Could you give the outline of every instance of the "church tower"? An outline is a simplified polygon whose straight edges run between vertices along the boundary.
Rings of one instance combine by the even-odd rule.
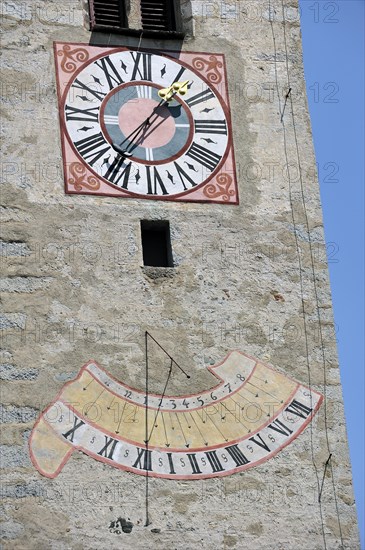
[[[3,548],[92,549],[96,548],[225,549],[358,549],[359,543],[337,355],[317,176],[303,72],[299,10],[296,0],[206,0],[71,0],[67,2],[4,2],[3,128],[2,199],[2,387]]]

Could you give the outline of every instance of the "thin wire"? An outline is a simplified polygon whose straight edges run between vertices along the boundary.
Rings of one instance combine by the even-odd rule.
[[[143,35],[143,31],[142,29],[140,36],[138,45],[137,50],[138,53],[140,50],[142,39]]]
[[[282,113],[281,114],[281,121],[282,123],[283,119],[285,113],[285,109],[287,104],[288,97],[290,96],[291,92],[292,89],[290,87],[285,97],[285,99]]]
[[[148,345],[147,330],[145,336],[145,385],[146,395],[145,418],[145,434],[146,456],[148,457],[148,411],[149,382],[148,356]],[[147,467],[146,472],[145,497],[145,504],[146,516],[145,527],[150,524],[149,517],[149,471]]]
[[[301,309],[303,321],[306,356],[308,383],[310,391],[310,399],[312,404],[311,373],[309,358],[309,347],[304,300],[304,287],[302,263],[295,221],[291,179],[290,175],[288,153],[286,132],[286,128],[281,107],[277,69],[277,52],[275,35],[272,18],[270,16],[270,24],[273,37],[275,61],[274,65],[275,69],[276,84],[279,103],[280,119],[283,129],[284,151],[286,162],[288,181],[289,200],[295,239],[295,243],[298,261],[299,273],[299,280],[301,295]],[[317,481],[318,492],[320,488],[320,484],[318,472],[314,456],[313,433],[312,421],[310,424],[310,431],[311,453],[312,463]],[[327,549],[326,539],[324,525],[321,503],[319,503],[320,516],[324,546],[325,550]],[[271,0],[269,0],[269,14],[273,13],[272,12]]]
[[[321,501],[321,498],[324,484],[325,478],[326,473],[327,469],[328,466],[332,456],[332,454],[330,454],[325,464],[324,470],[321,487],[320,490],[318,498],[319,502]]]
[[[326,357],[325,354],[325,349],[322,330],[322,322],[319,304],[319,299],[316,280],[316,274],[311,236],[304,192],[304,188],[300,158],[299,147],[296,128],[293,100],[290,94],[291,112],[298,164],[301,195],[309,244],[311,267],[317,314],[319,329],[320,343],[323,367],[324,418],[326,441],[329,454],[332,455],[330,445],[328,433],[327,404],[326,394],[327,386]],[[341,523],[336,492],[336,488],[333,473],[332,462],[331,465],[331,475],[334,498],[342,548],[344,544]],[[285,51],[286,51],[286,58],[287,80],[290,89],[289,67],[287,43],[284,6],[284,1],[281,0],[283,23]]]

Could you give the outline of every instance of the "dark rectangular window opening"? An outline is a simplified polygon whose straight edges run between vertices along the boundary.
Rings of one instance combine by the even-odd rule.
[[[124,0],[89,0],[90,18],[90,22],[91,30],[99,30],[108,29],[110,30],[127,27],[127,23]]]
[[[127,12],[128,13],[129,8],[126,0],[89,0],[90,31],[135,34],[140,34],[142,29],[145,36],[150,36],[169,37],[173,35],[177,38],[185,36],[181,29],[181,17],[179,7],[178,0],[140,0],[141,24],[141,29],[129,28]]]
[[[168,31],[176,31],[175,11],[174,0],[141,0],[140,6],[141,10],[142,26],[143,30]]]
[[[173,263],[171,243],[169,221],[161,221],[141,220],[141,232],[143,256],[143,262],[145,266],[160,267],[173,267]]]

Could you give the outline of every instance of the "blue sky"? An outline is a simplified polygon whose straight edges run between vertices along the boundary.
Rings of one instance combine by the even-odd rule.
[[[364,506],[364,344],[364,130],[364,0],[344,0],[328,1],[300,0],[305,72],[308,98],[318,167],[333,301],[337,334],[337,340],[353,475],[362,542],[361,548],[365,549]]]

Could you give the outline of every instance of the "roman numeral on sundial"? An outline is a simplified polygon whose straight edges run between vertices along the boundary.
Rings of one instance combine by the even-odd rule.
[[[192,473],[195,474],[200,474],[201,472],[201,470],[199,468],[195,453],[191,453],[187,454],[192,470]]]
[[[104,446],[97,454],[103,457],[113,460],[113,455],[115,450],[116,444],[117,446],[118,441],[110,437],[104,435],[105,439],[105,444]]]
[[[169,193],[166,189],[161,176],[155,167],[153,167],[153,177],[151,173],[151,167],[146,165],[147,183],[147,194],[153,195],[162,194],[158,191],[158,187],[159,187],[163,195],[167,195]]]
[[[312,411],[312,408],[310,408],[295,399],[290,403],[290,405],[284,410],[286,411],[302,418],[307,418]]]
[[[141,448],[136,448],[137,450],[137,458],[134,464],[133,465],[134,468],[137,468],[145,470],[152,471],[152,461],[151,454],[152,456],[152,451]],[[143,464],[142,462],[143,459]]]
[[[220,471],[224,471],[224,469],[218,458],[216,451],[207,451],[205,453],[208,459],[212,469],[214,473]]]
[[[62,434],[65,439],[69,439],[73,443],[75,431],[85,424],[86,423],[78,418],[79,417],[74,416],[74,426],[70,430],[63,434]]]
[[[236,465],[237,466],[241,466],[249,463],[250,462],[243,453],[242,453],[237,444],[235,444],[225,448],[226,450],[234,461],[235,461]]]

